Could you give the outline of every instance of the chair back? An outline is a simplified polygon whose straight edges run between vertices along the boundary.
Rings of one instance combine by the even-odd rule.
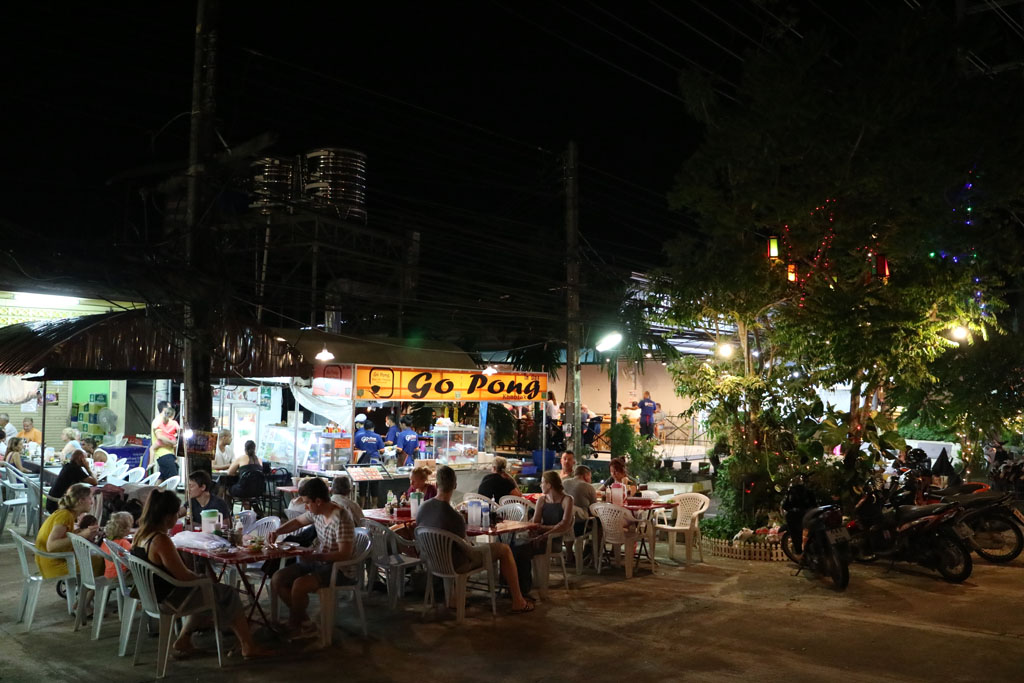
[[[517,503],[523,505],[529,515],[531,516],[536,506],[532,501],[523,497],[510,495],[501,498],[499,502],[500,505],[505,505],[511,503]]]
[[[464,494],[463,493],[462,502],[466,502],[472,500],[478,500],[490,502],[491,499],[481,494],[476,493],[472,492],[468,492]]]
[[[130,468],[128,461],[121,460],[116,462],[108,473],[107,478],[109,482],[112,479],[123,479]]]
[[[8,530],[14,539],[19,556],[19,560],[24,578],[28,579],[40,575],[38,567],[34,561],[36,555],[55,558],[66,559],[68,572],[65,576],[75,577],[76,571],[76,562],[74,553],[51,553],[38,550],[32,541],[11,529]],[[29,561],[29,554],[32,554],[32,562]]]
[[[170,477],[160,484],[158,486],[159,489],[173,492],[176,491],[181,479],[180,475],[175,475]]]
[[[38,530],[38,522],[40,511],[41,488],[38,482],[29,479],[25,479],[27,504],[26,506],[27,518],[27,528]],[[43,509],[43,518],[49,516]]]
[[[514,502],[500,505],[497,509],[497,513],[500,518],[504,520],[515,521],[525,521],[527,513],[526,507],[519,503]]]
[[[111,557],[117,577],[119,591],[123,597],[130,597],[131,591],[130,577],[127,560],[128,550],[108,538],[104,542],[106,548]]]
[[[72,533],[67,535],[71,541],[77,564],[80,575],[80,581],[84,587],[95,590],[96,584],[96,578],[91,560],[93,554],[99,555],[106,559],[111,559],[107,554],[90,541],[77,534]]]
[[[356,562],[360,562],[364,561],[370,556],[372,545],[371,535],[368,529],[364,527],[357,527],[354,531],[354,542],[352,556],[349,561]]]
[[[236,515],[236,519],[241,521],[243,529],[243,533],[249,533],[252,526],[257,520],[256,512],[252,510],[243,510]]]
[[[384,567],[388,566],[390,556],[398,554],[396,535],[390,528],[374,520],[366,519],[365,526],[370,538],[371,557],[376,565]]]
[[[672,500],[677,503],[676,512],[675,526],[684,528],[689,526],[694,515],[703,513],[707,510],[710,504],[710,500],[708,496],[700,493],[683,493],[673,496]]]
[[[262,471],[253,469],[242,472],[238,482],[233,489],[238,494],[232,493],[233,497],[239,499],[249,499],[258,497],[264,495],[266,485],[265,480],[265,476]]]
[[[655,491],[651,491],[645,490],[639,492],[641,498],[652,500],[657,500],[660,498],[660,494]]]
[[[145,473],[145,469],[141,467],[128,469],[124,474],[124,478],[130,483],[140,483],[146,475]]]
[[[144,486],[157,486],[159,480],[160,474],[159,470],[150,474],[141,479],[138,483]]]
[[[165,579],[172,579],[169,575],[149,562],[126,552],[124,558],[127,563],[144,612],[151,617],[158,618],[162,615],[156,591],[155,580],[158,576]]]
[[[453,551],[454,547],[462,547],[467,553],[470,551],[469,544],[463,539],[454,533],[439,529],[418,526],[415,530],[415,538],[417,550],[432,575],[444,578],[453,578],[457,576],[454,564]]]
[[[272,516],[268,516],[254,522],[248,530],[244,531],[245,534],[252,536],[259,536],[265,538],[270,532],[275,531],[280,527],[281,523],[280,517]]]
[[[599,519],[602,527],[602,536],[607,542],[615,544],[626,543],[626,531],[627,523],[636,519],[626,508],[609,503],[595,503],[590,508],[591,514]]]

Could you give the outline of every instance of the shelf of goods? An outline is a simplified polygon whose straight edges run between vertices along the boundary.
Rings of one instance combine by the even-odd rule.
[[[454,468],[462,467],[467,468],[478,464],[478,438],[479,430],[476,426],[456,425],[448,428],[436,428],[429,433],[432,446],[432,456],[438,465],[447,465]]]
[[[342,432],[324,432],[322,428],[310,425],[296,428],[280,425],[267,425],[264,430],[261,442],[263,460],[292,470],[296,467],[306,467],[319,470],[339,470],[351,459],[351,437]]]

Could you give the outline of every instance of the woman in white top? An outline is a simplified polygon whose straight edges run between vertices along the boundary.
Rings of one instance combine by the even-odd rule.
[[[554,392],[548,391],[548,399],[545,406],[547,414],[547,418],[548,422],[553,424],[559,420],[561,416],[560,414],[559,407],[556,401]]]
[[[65,444],[61,452],[61,457],[66,459],[77,450],[83,449],[78,439],[78,435],[77,431],[69,427],[63,429],[61,433],[61,438],[64,440]]]
[[[212,470],[226,470],[232,464],[233,458],[233,449],[230,448],[232,437],[231,433],[226,430],[221,430],[218,435],[218,439],[215,456],[212,466]]]

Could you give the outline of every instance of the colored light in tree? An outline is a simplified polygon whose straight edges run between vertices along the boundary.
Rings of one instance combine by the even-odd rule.
[[[797,282],[797,272],[795,264],[788,264],[787,267],[787,277],[788,281],[793,282]]]
[[[769,259],[779,259],[779,239],[775,236],[770,236],[768,242],[768,253]]]
[[[958,341],[962,341],[966,339],[968,335],[968,330],[963,326],[958,326],[952,329],[951,335],[954,339]]]

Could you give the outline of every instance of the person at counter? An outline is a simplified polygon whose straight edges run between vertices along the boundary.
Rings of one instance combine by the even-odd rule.
[[[28,417],[23,419],[23,430],[17,433],[17,437],[21,438],[27,441],[32,441],[42,446],[42,434],[40,430],[34,427],[34,422],[33,418]]]
[[[158,405],[160,413],[152,425],[152,458],[150,466],[159,470],[159,482],[179,474],[176,456],[177,439],[180,428],[179,424],[174,420],[175,410],[169,402],[161,401]]]
[[[414,462],[417,451],[419,436],[412,428],[412,418],[409,416],[402,416],[400,423],[403,429],[397,435],[395,444],[405,455],[403,466],[411,466]]]
[[[437,486],[428,483],[431,472],[430,468],[425,466],[421,466],[414,469],[410,472],[410,486],[406,492],[406,498],[411,497],[412,493],[417,492],[423,493],[423,502],[437,496]]]
[[[478,493],[488,498],[492,498],[496,501],[500,501],[502,497],[510,495],[523,496],[514,479],[507,472],[507,459],[497,455],[493,460],[491,473],[483,477],[478,488]]]
[[[72,453],[71,458],[61,469],[54,483],[47,494],[47,511],[53,513],[57,511],[60,499],[73,486],[78,483],[85,483],[93,486],[97,485],[97,480],[89,467],[84,450],[79,449]]]
[[[379,452],[384,446],[384,442],[380,435],[374,431],[375,426],[373,422],[367,419],[363,423],[363,429],[356,433],[353,442],[354,448],[363,451],[358,462],[360,464],[368,464],[376,460],[379,461]]]
[[[201,519],[201,513],[206,510],[215,510],[221,513],[225,524],[229,524],[231,517],[231,509],[223,499],[213,494],[213,482],[211,476],[204,470],[198,470],[189,474],[188,491],[191,502],[191,514],[190,518],[193,524],[197,524]],[[179,511],[179,518],[187,514],[186,506],[182,506]]]
[[[385,419],[386,420],[387,432],[384,438],[384,444],[387,446],[391,446],[397,444],[398,433],[400,431],[396,423],[397,422],[396,417],[392,414],[388,414]]]
[[[218,434],[218,439],[212,469],[215,471],[228,469],[232,463],[233,459],[233,449],[229,448],[232,441],[232,436],[230,431],[226,430],[221,430]]]

